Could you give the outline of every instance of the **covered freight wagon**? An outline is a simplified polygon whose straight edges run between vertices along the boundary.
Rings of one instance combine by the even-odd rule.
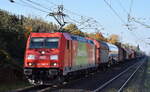
[[[119,50],[117,46],[109,43],[105,43],[107,44],[109,49],[109,53],[108,58],[109,56],[109,61],[111,64],[116,63],[118,62],[119,58]]]

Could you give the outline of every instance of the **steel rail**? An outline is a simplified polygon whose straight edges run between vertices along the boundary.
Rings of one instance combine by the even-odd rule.
[[[36,91],[39,92],[46,92],[52,88],[53,87],[49,87]]]
[[[36,86],[26,86],[28,87],[19,88],[12,91],[10,92],[20,92],[34,88]]]
[[[130,69],[136,65],[140,63],[139,62],[137,63],[136,63],[125,70],[116,76],[105,83],[98,88],[92,91],[93,92],[99,92],[97,91],[101,90],[113,81],[118,78],[125,73]]]
[[[26,87],[17,89],[13,91],[10,92],[33,92],[31,91],[40,92],[44,92],[52,87],[48,87],[36,86],[28,86]]]
[[[142,65],[143,65],[144,61],[142,62],[141,63],[131,75],[127,80],[128,81],[124,81],[126,82],[121,86],[117,92],[122,92],[123,89],[131,79],[139,69]]]

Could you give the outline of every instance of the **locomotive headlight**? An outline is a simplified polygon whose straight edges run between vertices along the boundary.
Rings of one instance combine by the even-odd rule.
[[[45,51],[42,51],[41,54],[45,54]]]
[[[32,63],[28,63],[29,67],[30,66],[34,65]]]
[[[57,66],[59,64],[56,62],[51,62],[51,64],[49,65],[53,66]]]
[[[35,59],[35,55],[31,55],[31,54],[27,56],[27,59],[30,60],[32,59],[33,61]]]
[[[58,60],[58,55],[51,55],[50,58],[52,60]]]
[[[55,66],[58,64],[56,63],[52,64]]]

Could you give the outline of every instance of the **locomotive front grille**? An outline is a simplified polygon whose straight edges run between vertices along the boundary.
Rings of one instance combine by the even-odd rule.
[[[24,74],[27,75],[31,75],[32,73],[32,69],[24,69]]]
[[[58,75],[59,72],[58,69],[51,69],[37,68],[39,69],[35,68],[37,69],[34,68],[30,69],[32,68],[28,69],[24,69],[24,74],[27,76],[33,76],[37,78],[48,77],[52,77],[56,75]]]

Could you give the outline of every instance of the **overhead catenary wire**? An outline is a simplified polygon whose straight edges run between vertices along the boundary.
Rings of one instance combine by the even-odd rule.
[[[100,23],[91,17],[83,15],[73,12],[68,9],[65,9],[64,7],[64,11],[77,16],[81,18],[81,21],[77,21],[77,20],[70,18],[72,17],[67,16],[65,16],[69,18],[67,19],[69,19],[77,24],[79,25],[77,26],[81,26],[88,22],[88,20],[92,21],[90,20],[96,21],[94,22],[98,24],[102,27],[101,23]],[[46,0],[47,2],[55,6],[56,6],[58,5],[54,3],[49,0]],[[87,26],[87,25],[86,24],[86,26]]]
[[[122,18],[115,10],[106,0],[103,0],[106,4],[113,12],[123,24],[127,24],[126,23]]]
[[[73,21],[78,24],[80,24],[80,22],[76,20],[71,18],[70,16],[66,16],[67,18]]]
[[[53,11],[51,9],[44,6],[36,2],[29,0],[25,0],[35,5],[48,10],[51,11]]]
[[[83,16],[83,15],[73,12],[68,9],[63,8],[65,9],[63,10],[69,13],[73,13],[72,14],[82,17],[81,16],[83,17]],[[59,6],[58,5],[54,3],[49,0],[44,0],[42,1],[46,1],[51,4],[55,6]],[[84,17],[86,17],[88,16],[84,16]]]
[[[129,8],[128,17],[128,23],[132,22],[131,21],[131,15],[133,4],[133,0],[131,0]]]
[[[130,19],[137,23],[141,25],[147,27],[145,28],[150,28],[150,25],[148,25],[144,23],[142,23],[142,22],[137,20],[134,18]]]
[[[122,18],[115,10],[106,0],[104,0],[105,2],[111,9],[120,20],[122,23],[126,24],[126,23]],[[133,4],[133,0],[131,0],[130,8],[129,12],[125,9],[120,1],[119,1],[121,8],[122,6],[123,11],[127,13],[127,14],[131,16],[132,8]],[[139,39],[137,40],[142,42],[144,41],[139,38],[138,37],[136,34],[132,33],[133,32],[131,28],[130,29],[128,25],[127,28],[128,26],[128,29],[132,35],[133,36],[137,39]],[[68,12],[78,16],[83,17],[82,15],[78,14],[67,9],[63,9],[66,10]],[[73,20],[74,22],[78,23],[80,23],[75,20]],[[87,25],[86,25],[84,29],[86,29]],[[90,29],[94,29],[96,28],[92,28]],[[89,16],[88,18],[90,18]],[[84,23],[83,21],[82,23]],[[83,29],[82,27],[81,29]],[[54,4],[54,3],[53,2],[53,4]],[[56,5],[56,4],[55,3],[55,5]],[[85,16],[84,15],[84,17],[85,17]],[[86,15],[86,17],[87,17],[87,16]],[[129,17],[129,16],[128,15],[128,17]],[[86,22],[86,21],[85,20],[85,22]],[[101,24],[100,23],[100,25],[101,25]],[[88,29],[89,29],[89,28],[88,27]],[[132,32],[131,33],[131,31],[132,31]]]
[[[131,17],[132,15],[131,16],[132,12],[132,11],[134,0],[131,0],[129,8],[128,19],[128,23],[132,22],[130,21],[134,21],[134,22],[139,24],[148,28],[150,28],[150,26],[135,19],[136,18]],[[139,41],[144,42],[142,43],[148,44],[144,41],[146,40],[140,40],[142,39],[138,37],[140,36],[138,36],[134,33],[131,34],[134,34],[135,36],[138,40]],[[132,29],[128,28],[130,32],[131,30],[133,32]],[[129,27],[129,26],[128,25],[128,27]]]
[[[128,14],[129,13],[124,7],[120,0],[116,0],[118,4],[122,9],[124,12]]]
[[[87,20],[81,23],[81,22],[79,22],[73,19],[69,18],[71,20],[77,23],[80,24],[79,26],[81,26],[81,24],[83,25],[85,23],[87,22]],[[83,17],[82,15],[79,15],[79,14],[70,11],[71,10],[65,9],[67,11],[78,16]],[[84,27],[81,27],[81,29],[86,29],[87,27],[89,27],[89,24],[86,24]],[[38,3],[34,3],[34,4],[36,4],[37,6],[42,6],[39,4]],[[53,3],[52,1],[51,4],[56,5],[56,4]],[[41,9],[37,8],[36,9],[40,10],[41,11]],[[27,1],[31,1],[31,0],[27,0]],[[92,29],[92,28],[88,28],[88,29]],[[46,13],[49,13],[49,12],[46,12]],[[43,12],[43,10],[42,11]],[[48,1],[48,0],[47,1]],[[27,3],[27,2],[26,2]],[[33,2],[32,3],[33,3]],[[31,4],[30,4],[31,5]],[[33,6],[33,5],[32,5]],[[31,7],[31,6],[30,6]],[[111,6],[112,7],[112,6]],[[34,7],[35,8],[35,7]],[[48,9],[48,8],[47,8]],[[45,11],[44,11],[45,12]],[[87,17],[87,16],[86,16]],[[88,18],[89,18],[89,17]],[[131,30],[130,30],[131,31]]]
[[[43,12],[49,13],[50,12],[42,11],[44,10],[38,8],[34,6],[33,5],[33,4],[37,6],[39,6],[43,8],[43,6],[41,6],[41,4],[34,2],[30,0],[26,0],[26,2],[22,0],[20,1],[23,2],[25,4],[27,5],[25,6],[28,6],[32,8],[37,9]],[[71,20],[75,22],[80,26],[87,22],[87,20],[90,20],[88,19],[83,22],[84,21],[80,22],[73,19],[69,18]],[[76,14],[77,15],[83,18],[83,16],[76,13]],[[72,12],[66,9],[65,10],[70,12],[74,14],[75,14],[75,13]],[[55,5],[57,5],[52,2],[50,2],[51,4]],[[86,27],[90,24],[86,25],[84,26]],[[47,7],[46,9],[48,9]],[[47,0],[47,1],[48,1],[49,0]],[[28,2],[27,3],[27,1],[28,1]],[[31,5],[31,3],[32,3],[32,4]],[[92,18],[91,17],[91,19],[92,19]],[[97,21],[97,23],[98,23],[98,22]],[[83,27],[82,28],[83,30]]]
[[[48,0],[44,0],[42,1],[46,1],[51,4],[56,6],[58,5]]]
[[[130,6],[129,9],[129,15],[131,15],[133,4],[133,0],[131,0]]]
[[[81,29],[98,29],[100,28],[95,28],[97,27],[93,28],[95,27],[91,28],[91,27],[97,25],[95,26],[99,25],[101,28],[102,29],[104,29],[100,23],[91,17],[85,16],[82,15],[71,11],[67,9],[63,9],[66,11],[74,15],[76,15],[81,18],[81,21],[76,20],[71,18],[71,17],[67,19],[69,19],[74,22],[78,24]],[[37,2],[35,2],[31,0],[20,0],[18,1],[22,2],[23,5],[27,7],[32,8],[45,13],[49,14],[49,13],[51,10],[51,8],[46,7]],[[46,0],[47,2],[55,6],[56,6],[58,5],[48,0]],[[94,21],[96,22],[93,22]],[[91,22],[93,23],[90,23]]]
[[[96,28],[98,29],[97,27],[99,26],[99,27],[101,27],[101,29],[104,29],[103,26],[98,21],[92,18],[87,18],[87,17],[80,16],[81,17],[81,21],[77,21],[77,20],[72,19],[71,17],[68,16],[68,17],[71,21],[75,22],[78,26],[80,29],[96,29]],[[98,26],[94,28],[94,26]],[[88,28],[87,28],[88,27]],[[92,27],[92,28],[91,28]]]
[[[146,41],[141,39],[141,38],[138,37],[140,36],[136,36],[138,35],[134,33],[131,28],[128,28],[129,31],[132,36],[135,37],[138,42],[140,41],[141,42],[147,44],[147,42]]]
[[[120,1],[121,0],[118,0],[119,5],[122,7],[123,11],[127,13],[128,15],[128,24],[129,22],[129,17],[131,16],[131,12],[133,4],[133,0],[131,0],[130,9],[128,13],[126,9],[125,9]],[[131,28],[130,29],[129,24],[125,25],[129,28],[128,29],[132,35],[134,35],[136,39],[137,38],[138,40],[142,40],[138,38],[136,34],[134,34]],[[132,32],[131,33],[131,31],[132,31]]]
[[[131,32],[133,30],[128,26],[130,25],[125,23],[125,22],[122,18],[115,10],[106,0],[104,0],[104,1],[114,13],[119,19],[122,23],[126,24],[126,27],[128,27],[129,32],[130,30],[131,35],[135,37],[137,39],[139,39],[137,40],[142,42],[144,41],[140,39],[136,36],[137,35]],[[128,15],[128,23],[130,23],[131,13],[133,4],[133,0],[131,0],[130,9]],[[123,8],[122,4],[121,6],[126,13],[128,12],[124,9],[126,8]],[[120,3],[121,3],[121,2],[120,1]],[[145,41],[144,42],[145,44]]]
[[[134,1],[132,0],[131,1],[129,9],[128,18],[128,23],[132,22],[130,21],[134,21],[134,22],[146,27],[146,28],[150,28],[150,25],[148,25],[140,21],[139,21],[132,17],[131,16],[133,4]]]
[[[21,2],[26,5],[24,5],[24,6],[37,10],[45,13],[49,13],[49,11],[46,11],[42,9],[36,7],[29,3],[22,0],[18,0]],[[19,2],[15,2],[17,4],[21,4]]]
[[[105,2],[108,7],[109,5],[109,7],[118,18],[118,19],[129,28],[127,29],[131,31],[133,29],[130,29],[128,24],[126,24],[126,23],[122,18],[115,10],[106,0],[103,1]],[[131,34],[132,34],[132,33],[131,32]]]

